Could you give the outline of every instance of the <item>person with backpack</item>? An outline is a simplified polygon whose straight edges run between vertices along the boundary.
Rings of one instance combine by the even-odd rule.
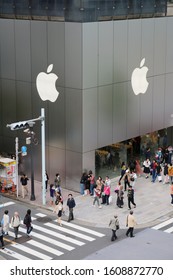
[[[117,215],[113,215],[115,216],[110,220],[109,225],[110,229],[112,230],[112,234],[111,241],[115,241],[117,238],[116,231],[120,228],[119,223],[118,216]]]
[[[14,214],[12,218],[11,219],[11,226],[12,226],[14,230],[15,238],[16,240],[18,238],[18,234],[20,223],[20,217],[18,212],[14,212]]]
[[[28,209],[26,215],[25,215],[23,223],[25,224],[26,228],[26,233],[29,238],[30,234],[33,229],[31,215],[31,211],[32,210]]]

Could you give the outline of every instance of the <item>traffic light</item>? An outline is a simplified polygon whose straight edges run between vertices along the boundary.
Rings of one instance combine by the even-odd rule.
[[[32,127],[35,123],[35,122],[28,120],[30,121],[23,121],[10,124],[7,124],[7,128],[8,127],[12,130],[26,129],[27,128]]]

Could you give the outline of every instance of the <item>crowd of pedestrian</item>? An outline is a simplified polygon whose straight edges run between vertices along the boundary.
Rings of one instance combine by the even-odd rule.
[[[173,162],[172,158],[173,152],[173,148],[169,146],[167,149],[158,148],[153,156],[149,147],[146,148],[144,161],[140,163],[139,159],[134,160],[130,160],[128,164],[122,161],[120,175],[115,190],[111,191],[111,182],[110,177],[106,176],[104,181],[100,175],[96,180],[91,169],[88,173],[84,172],[81,177],[80,182],[80,194],[84,196],[88,194],[93,197],[93,206],[97,205],[100,210],[103,204],[107,206],[112,200],[112,193],[115,192],[116,196],[116,202],[115,207],[122,208],[124,207],[124,200],[126,199],[126,204],[128,207],[129,213],[127,216],[126,226],[128,227],[126,234],[127,236],[134,237],[133,231],[134,227],[137,223],[134,217],[132,207],[136,209],[135,194],[135,187],[137,183],[138,177],[144,176],[148,180],[150,179],[152,183],[155,183],[157,179],[159,183],[170,184],[170,188],[171,204],[173,207]],[[118,216],[114,215],[109,224],[109,225],[112,230],[112,236],[111,240],[117,239],[116,232],[119,228]],[[92,188],[90,188],[90,183],[92,179]]]
[[[132,208],[140,207],[140,205],[136,205],[135,198],[135,188],[139,177],[143,176],[154,184],[157,179],[159,183],[170,184],[171,205],[173,206],[173,166],[171,154],[173,151],[170,147],[164,152],[159,147],[152,159],[149,147],[146,149],[145,158],[141,164],[139,160],[140,159],[132,160],[127,164],[122,162],[119,176],[116,188],[112,191],[111,180],[108,175],[103,179],[100,175],[96,179],[92,170],[83,173],[80,179],[80,193],[83,197],[87,195],[91,196],[92,205],[101,209],[105,206],[109,206],[112,202],[112,195],[115,195],[115,207],[122,208],[127,205],[129,212],[127,213],[127,217],[125,223],[128,228],[126,234],[126,236],[134,237],[134,228],[137,223],[133,212]],[[62,227],[62,216],[65,212],[65,209],[68,209],[68,222],[74,220],[74,214],[73,210],[76,205],[75,199],[71,193],[68,194],[66,205],[64,203],[63,195],[61,185],[61,178],[59,173],[56,173],[53,181],[49,184],[50,179],[46,170],[45,176],[46,192],[49,187],[50,195],[50,203],[53,209],[53,211],[57,216],[57,223]],[[2,247],[4,246],[3,236],[8,235],[9,227],[9,223],[13,227],[15,239],[18,239],[18,232],[21,221],[19,213],[15,211],[10,221],[8,210],[5,210],[0,223],[0,239]],[[109,226],[112,232],[111,240],[113,241],[117,239],[116,231],[120,229],[120,223],[117,214],[114,214],[109,223]],[[29,237],[33,228],[30,209],[28,209],[23,221],[26,227],[26,233]],[[28,193],[27,183],[29,179],[24,173],[21,177],[22,193],[23,199]]]
[[[9,212],[7,209],[5,210],[0,222],[0,236],[1,246],[3,250],[4,248],[4,237],[9,235],[9,231],[10,227],[13,228],[14,234],[14,239],[16,240],[18,238],[19,228],[21,224],[21,218],[18,212],[16,211],[15,211],[10,220]],[[24,215],[23,223],[26,227],[26,233],[28,237],[29,237],[32,230],[33,229],[31,215],[31,211],[32,210],[28,209],[25,216]]]

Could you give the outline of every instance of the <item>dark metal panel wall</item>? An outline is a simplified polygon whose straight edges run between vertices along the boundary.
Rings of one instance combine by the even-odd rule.
[[[25,81],[30,82],[31,80],[31,52],[30,45],[31,41],[30,34],[30,21],[22,21],[18,20],[20,21],[14,21],[15,33],[14,31],[15,37],[15,60],[16,66],[15,64],[16,74],[16,80],[21,81]]]
[[[91,150],[95,150],[95,147],[97,147],[98,124],[98,118],[97,120],[98,114],[98,92],[97,94],[98,88],[96,87],[92,88],[86,89],[83,91],[83,105],[82,103],[83,109],[83,123],[82,127],[83,135],[83,152],[86,152]]]
[[[98,54],[99,58],[98,65],[98,80],[99,86],[104,85],[108,85],[113,83],[113,21],[109,21],[106,25],[104,21],[99,23],[98,32]]]
[[[83,25],[83,45],[82,43],[83,51],[82,55],[83,57],[82,67],[83,78],[82,76],[83,82],[83,89],[87,88],[96,87],[98,84],[98,39],[97,41],[98,35],[98,24],[87,23]]]
[[[15,45],[14,41],[15,37],[14,21],[5,19],[3,21],[1,18],[0,23],[0,35],[1,41],[0,39],[1,49],[0,47],[1,55],[1,61],[0,59],[1,65],[1,78],[7,79],[11,79],[15,80],[16,76],[15,69]]]
[[[114,51],[113,56],[114,64],[113,75],[113,79],[114,83],[123,82],[128,80],[127,72],[128,68],[127,67],[128,47],[128,22],[126,21],[117,21],[114,25],[113,27],[114,31],[113,38],[114,36]]]
[[[66,87],[82,89],[82,24],[74,23],[65,23],[65,85]]]
[[[113,116],[112,100],[113,100],[112,96],[113,90],[113,86],[111,85],[106,85],[108,86],[103,86],[98,88],[98,138],[97,147],[102,147],[112,143],[112,125],[113,121],[112,114]]]
[[[126,127],[127,119],[127,88],[127,82],[122,82],[114,85],[113,92],[113,143],[123,141],[123,139],[126,139],[126,135],[127,125]]]

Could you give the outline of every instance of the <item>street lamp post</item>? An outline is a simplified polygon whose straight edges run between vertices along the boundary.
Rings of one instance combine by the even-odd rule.
[[[34,172],[33,157],[33,126],[30,126],[31,136],[30,150],[31,152],[31,193],[30,200],[33,201],[35,200],[35,196],[34,183]]]

